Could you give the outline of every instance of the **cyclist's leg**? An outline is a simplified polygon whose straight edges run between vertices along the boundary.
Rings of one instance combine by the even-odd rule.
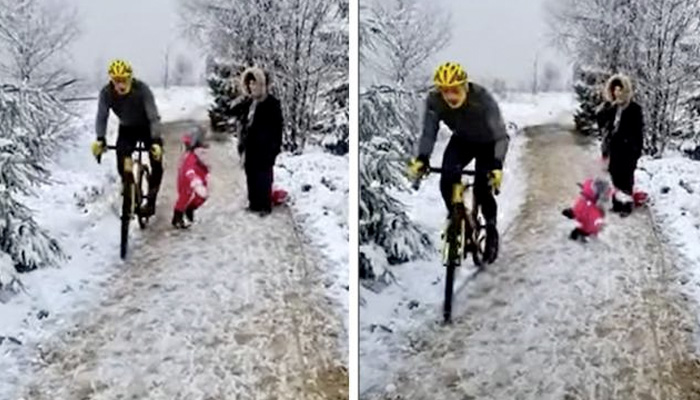
[[[489,183],[489,173],[495,167],[494,148],[493,144],[479,145],[479,152],[476,158],[476,174],[474,184],[474,193],[476,201],[481,208],[482,215],[488,224],[496,225],[497,215],[497,203],[494,195]]]
[[[461,182],[461,172],[464,167],[471,162],[474,157],[473,147],[463,143],[458,139],[453,137],[448,144],[443,156],[442,167],[442,172],[440,184],[441,193],[449,214],[452,207],[452,194],[454,185]]]
[[[476,158],[476,173],[474,185],[474,194],[476,202],[479,206],[486,223],[486,242],[484,258],[487,263],[494,262],[498,255],[499,237],[497,226],[497,204],[492,190],[489,184],[489,172],[496,167],[495,150],[495,143],[478,145],[478,154]]]
[[[133,130],[129,127],[122,125],[120,125],[118,129],[118,135],[116,143],[117,169],[122,180],[125,178],[124,169],[125,164],[131,165],[130,160],[135,148],[136,142]]]
[[[162,156],[160,160],[156,160],[151,153],[150,150],[151,145],[155,143],[162,145],[162,140],[159,139],[155,140],[151,138],[150,126],[145,126],[141,128],[142,132],[141,136],[145,146],[149,149],[149,159],[151,172],[148,184],[149,190],[147,197],[149,208],[155,209],[156,202],[163,176],[163,169]]]

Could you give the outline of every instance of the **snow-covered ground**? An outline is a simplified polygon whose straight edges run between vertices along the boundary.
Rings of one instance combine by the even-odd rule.
[[[649,203],[656,223],[662,230],[671,247],[677,249],[684,259],[686,265],[679,279],[681,290],[688,293],[695,300],[696,304],[700,304],[700,242],[700,162],[677,155],[659,159],[653,159],[645,157],[641,160],[636,175],[637,187],[649,193],[650,199]]]
[[[323,283],[330,291],[337,302],[342,305],[342,313],[346,330],[348,326],[349,305],[348,298],[349,294],[348,221],[349,166],[347,156],[337,156],[324,152],[320,149],[310,149],[302,155],[281,155],[277,162],[275,173],[275,184],[289,192],[289,203],[296,221],[303,229],[312,242],[314,247],[320,250],[327,264],[327,276]]]
[[[101,165],[97,165],[88,147],[94,138],[94,119],[97,102],[76,103],[75,113],[81,115],[74,127],[74,141],[56,159],[52,166],[54,185],[39,188],[37,198],[28,199],[28,204],[35,210],[38,222],[58,239],[68,258],[60,268],[39,270],[19,276],[25,289],[0,304],[0,370],[7,371],[0,380],[0,398],[7,398],[5,394],[13,383],[10,377],[16,376],[16,355],[24,350],[18,343],[42,341],[54,332],[70,323],[72,314],[92,305],[105,289],[104,285],[110,276],[121,272],[113,266],[119,264],[119,225],[118,212],[119,196],[114,152],[106,153]],[[185,119],[205,119],[209,99],[206,88],[187,88],[153,89],[163,122]],[[117,121],[113,114],[109,120],[108,142],[113,142],[116,134]],[[5,336],[16,340],[1,340]]]
[[[409,332],[428,321],[439,319],[438,309],[442,301],[442,288],[439,284],[444,274],[436,251],[435,259],[408,263],[390,268],[397,281],[378,292],[376,288],[371,290],[361,286],[360,291],[361,304],[360,309],[360,393],[384,383],[392,362],[392,354],[389,346],[395,339],[394,334],[401,332]],[[573,124],[572,116],[575,105],[573,95],[568,93],[549,93],[536,96],[520,94],[509,95],[507,101],[499,102],[506,123],[514,123],[519,130],[527,126],[549,123]],[[522,203],[527,178],[519,165],[520,156],[526,143],[526,138],[511,128],[511,143],[504,168],[503,189],[499,198],[499,228],[503,236],[507,235],[508,230]],[[411,218],[424,226],[435,242],[439,243],[439,232],[443,227],[445,212],[439,190],[439,176],[432,176],[425,181],[417,193],[402,194],[400,198],[408,207]],[[433,154],[432,163],[439,165],[448,135],[443,132]],[[465,274],[457,275],[456,286],[468,278]]]

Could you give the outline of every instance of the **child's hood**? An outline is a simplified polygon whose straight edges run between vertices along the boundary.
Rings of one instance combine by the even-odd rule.
[[[597,178],[596,179],[590,178],[585,180],[581,186],[581,195],[588,200],[596,202],[600,199],[607,197],[609,193],[609,185],[605,180]]]

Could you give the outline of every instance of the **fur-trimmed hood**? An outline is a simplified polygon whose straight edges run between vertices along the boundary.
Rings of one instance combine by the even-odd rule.
[[[611,102],[613,101],[612,88],[614,82],[619,81],[622,85],[622,101],[624,106],[626,106],[631,102],[633,95],[633,89],[631,81],[629,77],[623,74],[615,74],[609,78],[606,84],[604,93],[606,101]]]
[[[265,96],[269,93],[269,88],[268,75],[261,68],[257,67],[250,67],[245,69],[241,75],[240,74],[239,85],[241,92],[248,96],[252,95],[245,84],[245,80],[247,76],[252,75],[257,82],[261,82],[263,84]]]

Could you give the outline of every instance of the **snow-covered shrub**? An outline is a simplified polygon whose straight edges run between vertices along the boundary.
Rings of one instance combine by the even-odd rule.
[[[0,252],[0,302],[4,294],[15,294],[21,289],[21,283],[14,267],[14,263],[10,257],[6,254]]]

